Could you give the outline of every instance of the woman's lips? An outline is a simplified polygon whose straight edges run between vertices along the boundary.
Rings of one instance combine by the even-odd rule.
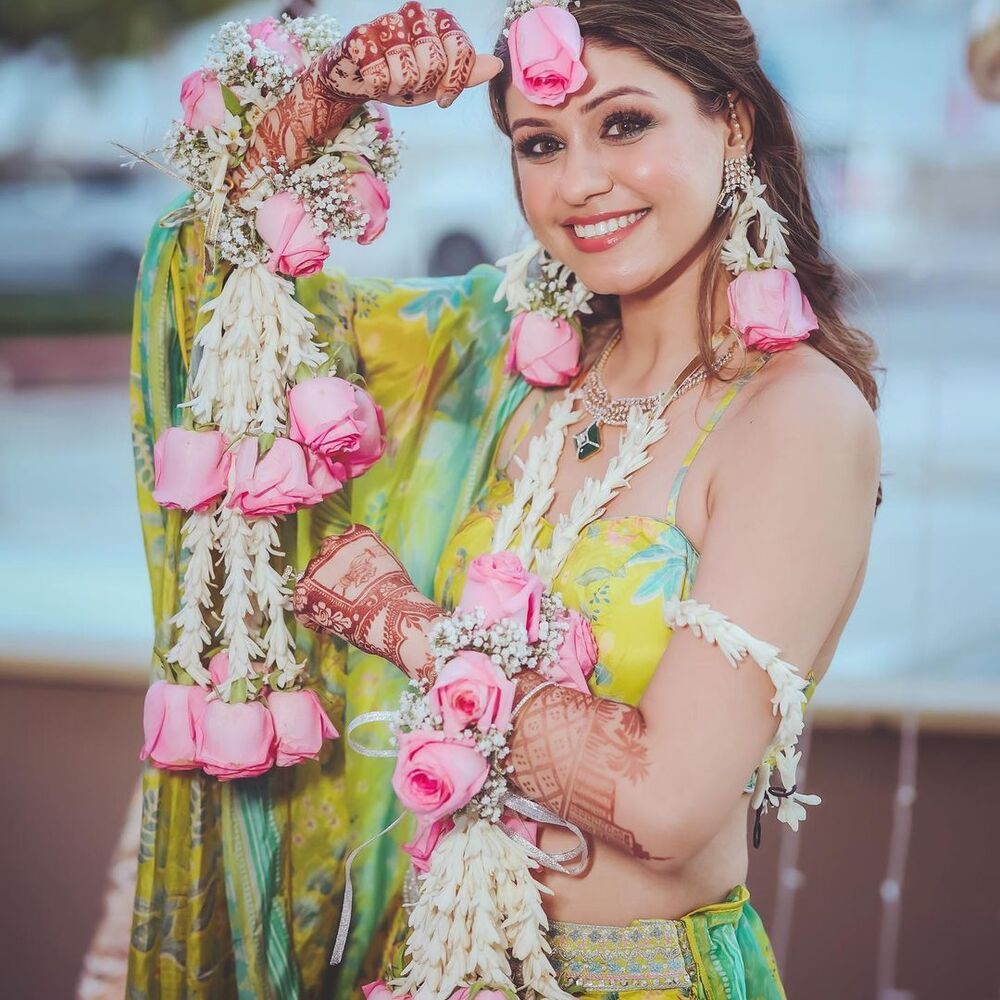
[[[642,216],[633,223],[625,227],[604,235],[587,238],[578,236],[572,225],[564,226],[574,246],[581,251],[587,253],[603,252],[616,246],[624,240],[640,226],[650,213],[647,209]]]

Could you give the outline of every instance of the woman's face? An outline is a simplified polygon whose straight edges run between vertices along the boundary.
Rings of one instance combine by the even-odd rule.
[[[712,222],[721,188],[728,130],[725,115],[709,121],[700,114],[687,84],[628,49],[607,47],[586,40],[582,59],[589,73],[584,86],[555,108],[532,103],[512,85],[507,88],[507,107],[524,210],[534,234],[550,254],[570,267],[591,290],[605,294],[634,295],[698,254]]]

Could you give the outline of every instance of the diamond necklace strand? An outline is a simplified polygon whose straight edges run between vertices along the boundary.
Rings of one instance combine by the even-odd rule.
[[[601,429],[602,424],[621,426],[626,424],[628,411],[633,406],[638,406],[643,413],[650,413],[661,403],[665,394],[664,390],[648,396],[611,398],[602,377],[606,360],[621,337],[620,329],[605,347],[597,362],[589,371],[582,386],[584,408],[594,418],[588,426],[573,436],[578,460],[586,460],[603,448]],[[709,370],[702,366],[696,370],[684,373],[671,389],[668,404],[708,377]],[[713,370],[719,370],[727,364],[735,350],[735,342],[727,352],[712,365]]]
[[[511,549],[513,536],[523,519],[521,538],[515,550],[526,570],[533,566],[547,587],[551,586],[583,528],[604,513],[608,504],[627,483],[628,477],[651,461],[647,453],[649,446],[664,436],[670,426],[661,417],[673,400],[690,386],[682,378],[667,400],[659,392],[656,408],[648,413],[633,403],[627,415],[618,455],[611,459],[603,480],[588,478],[575,496],[568,512],[560,515],[547,548],[541,551],[533,546],[541,518],[554,497],[553,487],[559,458],[564,447],[568,427],[582,415],[572,407],[583,395],[582,390],[568,390],[561,399],[552,404],[546,429],[529,442],[527,463],[514,456],[522,470],[522,477],[514,483],[512,501],[500,510],[494,530],[492,552]],[[712,368],[719,370],[733,353],[731,348]],[[709,374],[703,368],[700,382]]]

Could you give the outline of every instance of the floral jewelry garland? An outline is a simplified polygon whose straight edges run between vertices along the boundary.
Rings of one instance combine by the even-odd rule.
[[[494,295],[494,303],[506,298],[507,310],[516,314],[510,325],[510,342],[503,370],[509,374],[516,371],[532,385],[550,387],[567,385],[580,371],[581,343],[582,332],[576,313],[592,313],[589,303],[593,293],[563,264],[551,257],[537,240],[533,240],[526,248],[501,258],[495,263],[506,271]],[[529,280],[528,271],[536,257],[539,262],[539,276]]]
[[[227,198],[230,172],[240,165],[257,123],[289,92],[306,65],[341,37],[332,18],[284,18],[228,22],[213,37],[206,66],[185,78],[180,95],[185,117],[173,124],[161,149],[172,168],[134,154],[188,184],[195,192],[189,203],[160,221],[167,226],[197,217],[205,221],[207,260],[214,267],[216,253],[234,266],[216,297],[201,307],[208,319],[194,340],[182,425],[165,429],[154,444],[154,499],[163,507],[187,512],[181,531],[188,557],[181,586],[180,607],[168,623],[177,631],[168,652],[156,654],[167,677],[151,685],[145,701],[142,759],[171,770],[201,769],[226,781],[317,757],[324,740],[339,736],[313,692],[304,687],[306,662],[297,660],[288,621],[294,572],[280,547],[276,519],[321,502],[376,463],[385,449],[383,412],[361,388],[338,376],[335,361],[317,342],[311,313],[294,300],[291,278],[311,274],[324,266],[330,237],[369,242],[383,230],[389,200],[385,184],[397,171],[399,147],[381,105],[364,105],[335,137],[314,149],[308,162],[293,171],[282,161],[261,164],[246,180],[253,190],[236,201]],[[214,650],[206,614],[221,599]],[[222,556],[223,580],[215,579],[215,552]]]

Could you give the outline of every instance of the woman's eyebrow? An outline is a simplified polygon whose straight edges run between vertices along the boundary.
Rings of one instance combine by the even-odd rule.
[[[610,90],[592,99],[581,107],[581,114],[588,114],[603,103],[616,97],[632,94],[637,94],[652,97],[657,96],[646,89],[633,86],[621,86]],[[521,118],[512,123],[510,132],[514,132],[517,128],[527,126],[531,127],[535,126],[544,127],[551,123],[543,119],[533,118]]]

